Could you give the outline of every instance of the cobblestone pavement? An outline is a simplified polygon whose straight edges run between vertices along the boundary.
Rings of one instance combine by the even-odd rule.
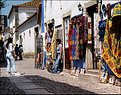
[[[119,94],[121,93],[120,90],[121,92],[121,87],[110,85],[112,84],[106,84],[96,83],[98,82],[91,83],[87,81],[83,80],[84,81],[80,81],[77,77],[73,76],[70,75],[70,74],[63,72],[59,74],[53,74],[49,73],[45,68],[45,70],[37,69],[33,68],[35,67],[34,60],[32,59],[25,59],[22,61],[16,61],[16,63],[17,69],[19,73],[23,74],[23,75],[27,81],[28,80],[29,80],[34,84],[40,87],[39,89],[42,87],[44,87],[45,90],[49,92],[48,93],[65,94]],[[2,66],[1,71],[1,75],[2,77],[6,77],[7,76],[6,73],[6,68],[3,68]],[[21,75],[20,77],[22,77]]]
[[[21,89],[17,88],[15,84],[10,82],[9,78],[5,77],[0,77],[0,94],[24,94],[26,93],[22,90]]]

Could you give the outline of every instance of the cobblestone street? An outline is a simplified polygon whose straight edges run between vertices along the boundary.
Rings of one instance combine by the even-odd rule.
[[[11,83],[9,79],[5,77],[1,77],[3,78],[0,78],[0,94],[24,94],[26,93],[22,90],[19,89],[19,87],[18,89],[14,83]]]
[[[83,80],[80,81],[77,77],[73,76],[72,77],[69,73],[63,72],[62,73],[55,75],[57,74],[52,74],[46,71],[48,70],[44,69],[46,70],[37,69],[33,68],[35,67],[34,60],[32,59],[25,59],[22,61],[16,61],[16,64],[18,72],[22,74],[22,75],[18,77],[12,76],[7,76],[6,71],[6,67],[1,67],[1,74],[0,83],[2,83],[0,86],[0,94],[8,93],[17,94],[53,94],[53,93],[60,94],[120,94],[121,87],[117,86],[114,86],[110,84],[106,84],[96,83],[98,82],[91,83],[87,81]]]

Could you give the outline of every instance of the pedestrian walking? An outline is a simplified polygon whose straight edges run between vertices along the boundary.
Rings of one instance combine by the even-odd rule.
[[[19,45],[19,60],[23,60],[22,54],[23,52],[23,45]]]
[[[16,68],[15,61],[13,55],[13,49],[12,38],[9,38],[7,44],[6,42],[6,47],[5,48],[7,52],[6,54],[7,66],[7,71],[8,75],[15,75],[16,76],[21,74],[17,73]]]

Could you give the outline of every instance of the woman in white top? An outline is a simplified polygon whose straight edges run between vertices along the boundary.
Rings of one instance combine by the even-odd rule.
[[[7,65],[7,69],[8,75],[14,74],[15,75],[20,75],[18,72],[17,74],[15,62],[14,58],[12,54],[13,53],[13,49],[12,38],[9,38],[7,43],[6,46],[6,51],[7,51],[6,55]]]

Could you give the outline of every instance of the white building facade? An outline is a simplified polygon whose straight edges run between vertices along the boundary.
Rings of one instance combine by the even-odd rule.
[[[16,27],[18,26],[26,20],[36,12],[37,12],[37,7],[31,6],[28,5],[32,3],[30,2],[27,3],[24,4],[26,5],[22,4],[13,6],[12,7],[8,16],[9,22],[10,31],[13,35],[12,34],[13,39],[13,43],[16,44],[16,41],[19,40],[18,35],[16,32]]]
[[[30,54],[34,55],[35,51],[35,42],[36,30],[34,29],[38,28],[38,32],[40,31],[39,28],[40,29],[39,25],[37,23],[37,14],[35,13],[34,15],[29,18],[29,19],[24,22],[19,26],[17,28],[18,34],[20,38],[21,35],[22,39],[22,43],[25,56],[26,54]]]

